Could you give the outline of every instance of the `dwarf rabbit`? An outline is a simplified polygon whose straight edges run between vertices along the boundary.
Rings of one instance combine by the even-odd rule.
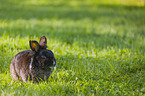
[[[34,82],[40,82],[38,81],[43,80],[48,79],[48,78],[51,74],[52,72],[50,68],[51,66],[55,66],[56,64],[56,62],[53,52],[50,50],[45,49],[47,48],[47,40],[45,36],[42,36],[40,39],[39,44],[38,42],[34,40],[30,40],[29,43],[31,50],[26,50],[21,52],[16,55],[15,56],[12,60],[10,65],[10,69],[11,75],[13,80],[17,80],[20,79],[24,81],[25,82],[29,80],[32,80]]]

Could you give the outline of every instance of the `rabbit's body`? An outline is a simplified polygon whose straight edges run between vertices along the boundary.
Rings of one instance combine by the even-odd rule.
[[[32,50],[26,50],[19,53],[12,59],[10,66],[10,70],[12,78],[12,79],[16,80],[20,79],[19,78],[25,82],[28,80],[32,80],[34,82],[40,82],[38,81],[43,80],[48,79],[48,78],[51,74],[52,72],[50,68],[48,67],[53,66],[55,66],[56,62],[53,54],[52,51],[46,49],[46,45],[45,47],[40,45],[40,46],[37,46],[35,43],[36,42],[30,41],[30,46]],[[40,42],[38,43],[40,44]],[[40,40],[41,42],[41,39]],[[34,46],[33,44],[34,43]]]
[[[31,55],[31,51],[24,51],[19,53],[12,59],[12,61],[10,66],[10,70],[12,78],[13,79],[18,80],[16,79],[20,78],[24,81],[25,81],[29,78],[27,77],[30,76],[30,72],[29,68],[31,60],[30,53]]]

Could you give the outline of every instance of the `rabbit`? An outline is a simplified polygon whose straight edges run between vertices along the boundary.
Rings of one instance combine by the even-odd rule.
[[[30,80],[30,81],[34,82],[38,82],[42,80],[47,80],[49,76],[50,76],[52,72],[50,67],[56,65],[56,60],[54,56],[54,53],[50,50],[45,49],[47,48],[47,40],[45,36],[42,36],[40,39],[39,44],[38,42],[34,40],[30,40],[29,43],[29,47],[30,45],[31,50],[26,50],[21,52],[14,56],[14,57],[11,62],[10,67],[10,71],[12,79],[18,81],[16,80],[20,79],[25,82]]]

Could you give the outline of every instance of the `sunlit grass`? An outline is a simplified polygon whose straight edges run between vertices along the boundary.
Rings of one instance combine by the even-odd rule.
[[[13,2],[9,0],[2,0],[0,4],[0,73],[0,95],[19,95],[24,96],[29,95],[40,96],[47,95],[45,96],[52,95],[70,95],[79,96],[86,95],[90,96],[101,95],[99,96],[106,95],[145,95],[145,85],[144,83],[145,79],[145,38],[145,29],[144,24],[145,20],[144,17],[145,15],[142,0],[107,0],[95,1],[86,0],[82,2],[73,0],[69,1],[65,0],[52,1],[42,0],[24,0],[18,1],[16,0]],[[34,84],[31,82],[23,83],[25,82],[15,82],[11,80],[9,68],[10,64],[13,57],[19,52],[25,50],[29,50],[29,40],[35,40],[39,41],[39,38],[43,35],[47,36],[48,42],[48,49],[50,49],[54,52],[57,62],[56,68],[53,69],[53,73],[47,81],[41,82],[38,84]]]
[[[144,6],[144,0],[100,0],[102,1],[91,0],[91,3],[90,0],[85,0],[82,4],[82,1],[80,0],[81,1],[77,0],[59,0],[55,1],[51,0],[28,0],[30,1],[26,0],[22,0],[18,3],[27,4],[33,4],[37,5],[46,4],[52,4],[57,5],[63,2],[63,4],[69,4],[71,6],[75,6],[73,7],[78,6],[79,6],[83,4],[89,5],[93,5],[106,4],[120,5],[124,5],[131,6],[129,5],[136,6]],[[17,3],[17,0],[13,0],[16,1]]]

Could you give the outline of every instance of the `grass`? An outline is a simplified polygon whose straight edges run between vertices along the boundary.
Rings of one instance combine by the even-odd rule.
[[[145,13],[144,0],[124,0],[120,1],[114,0],[103,0],[99,2],[87,0],[82,1],[66,0],[61,0],[55,1],[49,0],[29,0],[29,2],[26,0],[14,0],[13,2],[10,0],[1,0],[0,3],[0,72],[0,94],[3,96],[18,95],[22,96],[29,95],[39,96],[46,95],[54,96],[69,95],[79,96],[87,95],[85,96],[120,95],[137,95],[141,96],[145,95],[145,42],[145,25]],[[25,50],[30,49],[28,44],[30,39],[38,40],[44,34],[48,39],[48,49],[53,50],[57,61],[57,65],[54,69],[52,74],[50,78],[46,81],[38,84],[34,84],[30,82],[25,83],[23,82],[15,82],[11,79],[9,69],[10,63],[15,54],[21,51]]]

